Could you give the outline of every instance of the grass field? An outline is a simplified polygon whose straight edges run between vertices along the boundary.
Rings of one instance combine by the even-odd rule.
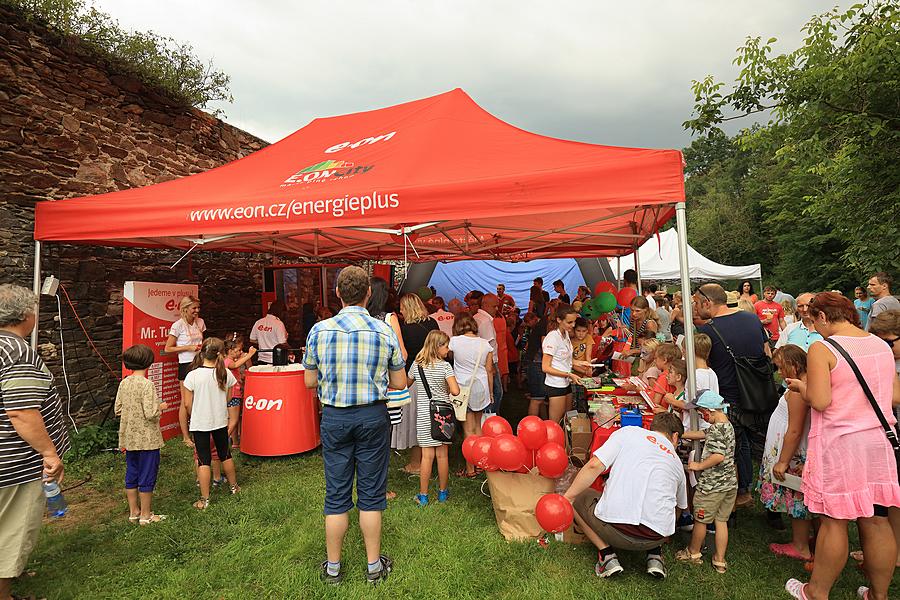
[[[155,511],[170,515],[167,522],[147,527],[129,525],[121,489],[125,457],[106,453],[68,466],[66,486],[72,486],[90,476],[90,481],[66,493],[72,509],[66,518],[46,525],[28,568],[32,575],[21,578],[14,590],[53,600],[69,598],[391,598],[564,599],[568,598],[661,599],[693,598],[714,599],[788,598],[782,588],[788,577],[805,577],[801,563],[777,558],[767,552],[768,542],[786,540],[788,533],[769,530],[759,512],[740,511],[728,555],[730,570],[725,576],[714,573],[707,557],[702,568],[675,564],[673,550],[685,546],[687,534],[679,534],[665,549],[670,578],[660,583],[643,574],[643,555],[620,553],[626,573],[612,580],[601,580],[592,575],[597,553],[590,547],[552,542],[546,549],[535,543],[507,543],[498,533],[489,498],[481,494],[481,480],[451,480],[451,500],[419,509],[411,502],[419,484],[399,470],[403,463],[400,456],[393,456],[389,485],[398,495],[385,513],[384,550],[395,559],[395,573],[374,591],[364,583],[365,555],[354,515],[344,549],[345,584],[334,589],[319,582],[319,565],[324,556],[322,515],[324,480],[319,453],[284,459],[237,458],[238,476],[243,490],[237,497],[215,491],[209,509],[203,514],[189,505],[197,496],[188,449],[175,439],[164,448]],[[855,589],[865,581],[860,573],[849,564],[831,598],[855,598]],[[506,416],[520,417],[521,398],[511,395]]]

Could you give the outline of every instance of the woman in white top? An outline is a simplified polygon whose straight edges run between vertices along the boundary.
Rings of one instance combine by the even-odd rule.
[[[580,377],[571,371],[574,363],[583,366],[589,366],[591,361],[573,361],[573,347],[571,339],[577,316],[576,312],[570,305],[560,305],[556,311],[556,318],[557,328],[547,333],[542,342],[542,370],[545,374],[545,387],[549,402],[548,417],[551,421],[558,422],[562,419],[565,413],[572,408],[572,400],[571,383],[579,383]]]
[[[463,426],[464,436],[481,435],[481,421],[482,413],[493,401],[492,392],[493,388],[494,366],[492,349],[488,341],[478,336],[478,323],[468,314],[462,311],[455,320],[453,329],[454,335],[450,340],[449,348],[452,353],[454,374],[460,388],[470,387],[468,410]],[[465,469],[457,473],[459,477],[474,477],[476,473],[475,466],[467,462]]]
[[[193,446],[188,429],[187,414],[185,410],[185,401],[186,389],[183,383],[191,369],[191,364],[200,349],[206,327],[204,321],[199,317],[200,303],[198,299],[192,296],[184,296],[179,303],[180,319],[171,325],[165,348],[166,354],[178,353],[178,379],[180,383],[181,401],[179,409],[179,423],[184,443],[189,446]]]

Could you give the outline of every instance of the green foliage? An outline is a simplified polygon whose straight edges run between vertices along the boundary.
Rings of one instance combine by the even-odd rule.
[[[815,289],[849,286],[875,270],[900,270],[900,246],[897,242],[900,221],[900,78],[900,5],[887,0],[877,0],[842,11],[834,10],[812,17],[805,27],[804,45],[787,54],[773,55],[773,39],[749,38],[734,62],[742,68],[731,90],[710,76],[694,83],[695,111],[685,127],[721,144],[719,124],[770,109],[772,117],[767,125],[741,132],[734,145],[752,161],[745,175],[735,180],[736,173],[717,173],[715,190],[736,180],[746,185],[735,201],[735,219],[744,224],[755,208],[764,219],[751,223],[759,237],[768,237],[778,255],[768,257],[776,278],[790,289],[796,288],[785,278],[797,278]],[[704,155],[714,142],[698,140],[692,147],[698,172],[708,177],[717,167],[732,163],[736,157],[721,153],[714,166]],[[747,197],[748,185],[759,195],[755,198]]]
[[[81,428],[78,433],[71,437],[71,448],[64,458],[66,462],[73,461],[78,461],[90,456],[95,455],[104,450],[118,447],[118,424],[114,422],[108,422],[102,425],[87,425]]]
[[[201,108],[215,101],[232,101],[229,89],[229,76],[213,68],[212,63],[205,65],[193,54],[193,48],[188,44],[150,32],[132,32],[122,29],[112,17],[91,6],[84,0],[0,0],[18,7],[30,18],[40,21],[65,37],[76,39],[118,67],[137,76],[148,85],[160,88],[176,99],[188,105]]]

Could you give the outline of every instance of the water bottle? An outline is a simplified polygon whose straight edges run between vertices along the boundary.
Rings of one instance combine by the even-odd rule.
[[[64,516],[67,512],[68,506],[64,498],[59,484],[54,480],[44,479],[42,485],[44,494],[47,500],[48,515],[52,518],[59,518]]]

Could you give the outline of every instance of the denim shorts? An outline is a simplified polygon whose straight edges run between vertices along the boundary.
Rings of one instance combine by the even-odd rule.
[[[547,397],[546,391],[544,385],[544,381],[545,375],[542,370],[541,362],[527,362],[526,376],[528,392],[533,400],[542,399]]]
[[[390,454],[390,425],[386,404],[377,404],[347,408],[323,407],[320,429],[326,488],[323,514],[329,515],[346,513],[353,508],[353,483],[356,478],[357,506],[361,511],[382,511],[386,509],[387,478]]]

